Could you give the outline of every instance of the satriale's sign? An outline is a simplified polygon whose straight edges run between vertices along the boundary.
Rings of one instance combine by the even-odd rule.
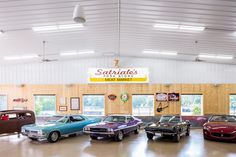
[[[91,83],[148,83],[149,81],[149,73],[147,68],[89,68],[88,73],[89,71],[89,78],[88,82]]]

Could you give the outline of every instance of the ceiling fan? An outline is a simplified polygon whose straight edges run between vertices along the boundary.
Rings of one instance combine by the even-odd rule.
[[[46,41],[41,42],[43,43],[43,53],[44,54],[40,55],[41,59],[41,62],[48,62],[59,61],[56,59],[52,59],[46,58]]]

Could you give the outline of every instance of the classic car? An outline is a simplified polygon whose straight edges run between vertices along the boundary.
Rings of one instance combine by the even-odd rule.
[[[204,139],[215,140],[232,141],[236,141],[236,116],[230,115],[214,115],[209,118],[209,120],[203,126],[203,133]]]
[[[0,111],[0,134],[18,133],[18,135],[20,135],[21,129],[22,126],[27,124],[31,124],[35,123],[35,115],[33,111],[27,110],[3,110],[5,111]]]
[[[42,124],[36,124],[26,125],[22,127],[21,133],[26,136],[33,140],[44,141],[42,140],[47,140],[52,143],[56,142],[58,141],[60,137],[66,136],[73,135],[77,133],[82,131],[85,126],[89,124],[100,122],[101,120],[97,118],[89,118],[82,115],[66,115],[55,121],[50,121],[46,123]]]
[[[185,135],[188,136],[190,135],[190,122],[188,121],[183,121],[181,116],[177,115],[163,115],[157,123],[152,123],[148,125],[145,129],[145,131],[149,140],[153,139],[154,136],[164,136],[168,137],[168,136],[173,138],[175,142],[179,142],[181,136]]]
[[[139,132],[140,126],[142,123],[142,121],[141,120],[130,115],[112,115],[105,117],[103,121],[99,123],[91,124],[84,127],[84,133],[86,133],[90,135],[91,139],[98,139],[98,137],[112,137],[117,141],[122,141],[125,134],[127,134],[133,132],[136,134],[140,133]]]

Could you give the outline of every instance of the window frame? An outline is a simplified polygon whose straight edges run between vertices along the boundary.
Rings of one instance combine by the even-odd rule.
[[[106,109],[105,111],[106,107],[105,104],[106,106],[106,101],[105,103],[106,99],[105,94],[83,94],[82,97],[82,105],[83,109],[82,107],[82,112],[84,116],[105,116],[106,114]],[[85,110],[84,105],[84,96],[103,96],[104,100],[103,109],[104,111],[102,115],[89,115],[84,113],[84,108]]]
[[[230,98],[233,94],[234,95],[236,96],[236,93],[230,93],[228,99],[229,97],[229,105],[228,114],[231,115],[235,115],[236,117],[236,112],[235,114],[231,114],[230,110],[231,106],[230,108],[231,105]]]
[[[54,96],[55,98],[55,116],[57,112],[57,98],[56,94],[33,94],[34,100],[34,108],[35,116],[38,117],[51,117],[54,115],[36,115],[36,111],[35,110],[36,104],[35,97],[38,96]]]
[[[8,110],[8,95],[6,94],[0,94],[0,96],[2,96],[6,97],[6,109],[2,109],[4,110]]]
[[[203,116],[204,114],[204,97],[203,93],[193,93],[195,94],[189,93],[181,93],[180,96],[180,115],[183,116]],[[182,95],[201,95],[202,100],[201,103],[201,114],[199,115],[183,115],[182,112]]]
[[[155,94],[151,93],[152,94],[132,94],[132,100],[131,104],[132,108],[132,116],[136,116],[143,117],[148,116],[146,117],[151,116],[155,116],[155,102],[156,98],[155,100]],[[153,96],[153,114],[151,115],[135,115],[133,111],[133,96],[136,96],[134,95],[139,96],[146,96],[144,95],[149,96]]]

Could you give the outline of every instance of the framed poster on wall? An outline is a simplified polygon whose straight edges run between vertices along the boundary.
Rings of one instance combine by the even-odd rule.
[[[80,98],[78,97],[71,97],[70,100],[70,104],[71,110],[80,110]]]
[[[156,101],[163,102],[169,101],[168,100],[168,94],[166,93],[156,93]]]
[[[67,106],[59,106],[59,111],[67,111]]]
[[[179,101],[179,93],[168,93],[168,101]]]

